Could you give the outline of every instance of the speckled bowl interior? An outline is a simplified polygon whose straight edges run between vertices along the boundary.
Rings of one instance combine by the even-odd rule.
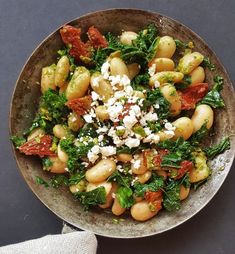
[[[162,210],[159,215],[146,222],[142,223],[137,222],[131,219],[128,215],[124,216],[125,221],[115,224],[112,222],[114,217],[111,212],[96,209],[85,212],[78,202],[73,197],[66,188],[57,189],[40,186],[35,183],[35,177],[39,176],[45,179],[49,179],[49,175],[42,171],[42,166],[39,159],[31,156],[25,156],[14,150],[19,169],[28,185],[40,200],[54,213],[62,219],[78,228],[92,231],[97,234],[112,237],[129,238],[142,237],[157,234],[175,227],[187,220],[194,215],[208,203],[219,189],[226,177],[232,164],[234,154],[235,142],[232,136],[232,146],[230,150],[219,156],[211,162],[212,174],[208,182],[196,191],[192,191],[190,197],[182,203],[182,207],[179,211],[171,213]],[[116,34],[120,34],[122,30],[129,30],[138,31],[150,22],[154,22],[157,26],[161,35],[170,35],[181,40],[186,41],[192,40],[195,44],[195,50],[199,51],[203,54],[210,57],[212,61],[217,67],[217,73],[224,77],[225,83],[222,95],[226,102],[226,108],[216,113],[214,128],[215,134],[210,140],[211,144],[215,143],[223,137],[231,134],[234,123],[235,116],[234,111],[235,99],[233,87],[225,70],[214,53],[201,38],[189,29],[180,23],[172,19],[159,14],[140,10],[124,9],[112,9],[88,14],[72,21],[70,24],[82,28],[84,34],[90,26],[95,25],[103,34],[110,31]],[[56,51],[61,48],[62,44],[58,29],[44,40],[33,53],[26,63],[17,81],[12,100],[10,116],[10,130],[11,134],[20,134],[29,127],[37,109],[40,90],[39,82],[42,68],[55,62],[57,57]],[[207,83],[212,84],[213,77],[211,73],[207,71]]]

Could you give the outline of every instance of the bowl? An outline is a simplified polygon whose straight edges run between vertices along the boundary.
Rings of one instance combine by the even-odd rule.
[[[49,174],[42,171],[41,161],[37,158],[23,155],[13,148],[15,156],[19,169],[28,185],[38,198],[55,214],[63,220],[72,225],[78,228],[91,231],[99,235],[117,238],[132,238],[148,236],[160,233],[171,229],[186,221],[202,209],[213,197],[219,189],[227,176],[234,158],[235,141],[234,137],[231,137],[231,149],[220,155],[210,162],[212,170],[212,175],[208,181],[196,191],[193,191],[188,199],[183,202],[180,210],[176,212],[161,211],[158,215],[150,220],[143,223],[137,222],[127,216],[126,221],[120,221],[117,225],[113,220],[114,216],[111,212],[95,209],[85,212],[79,203],[73,197],[66,188],[61,188],[57,189],[44,187],[35,183],[35,177],[39,176],[49,181]],[[217,73],[224,77],[224,87],[222,95],[226,103],[226,108],[220,111],[219,115],[216,113],[214,128],[216,130],[210,140],[211,144],[215,143],[225,136],[231,134],[235,117],[233,107],[235,104],[235,96],[232,84],[224,68],[215,54],[201,38],[191,30],[182,24],[168,17],[156,13],[134,9],[111,9],[87,14],[72,21],[68,24],[81,27],[84,34],[91,25],[95,25],[102,33],[112,32],[119,35],[122,30],[130,30],[137,31],[144,27],[148,23],[154,22],[159,29],[160,34],[166,34],[185,41],[193,41],[195,44],[195,49],[205,55],[210,57],[212,62],[217,66]],[[20,134],[30,126],[37,109],[40,92],[40,88],[39,84],[42,67],[47,66],[55,62],[57,57],[56,53],[63,45],[60,37],[59,28],[46,38],[34,51],[26,63],[16,83],[12,98],[10,114],[10,134]],[[212,84],[214,74],[210,72],[206,71],[207,83]]]

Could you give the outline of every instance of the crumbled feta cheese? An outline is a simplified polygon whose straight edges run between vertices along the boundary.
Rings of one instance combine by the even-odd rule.
[[[141,164],[141,161],[139,160],[135,160],[135,162],[133,164],[133,168],[135,169],[139,169]]]
[[[121,76],[119,75],[115,75],[117,76],[109,76],[110,83],[113,87],[114,86],[120,83],[121,79]]]
[[[157,104],[155,104],[152,106],[156,109],[159,109],[160,107],[160,105],[156,103]]]
[[[155,74],[156,68],[156,64],[154,64],[148,69],[148,73],[150,76],[151,77]]]
[[[138,121],[134,115],[128,115],[124,117],[123,121],[124,125],[127,129],[131,129]]]
[[[102,78],[102,76],[97,76],[99,77],[95,77],[93,80],[93,86],[95,87],[99,87],[99,83]]]
[[[123,85],[124,87],[130,85],[130,80],[128,76],[127,75],[123,75],[120,81],[120,85]]]
[[[126,139],[125,144],[130,148],[134,147],[138,147],[140,144],[140,140],[136,138],[130,138],[130,137]]]
[[[112,146],[103,146],[105,147],[101,147],[100,150],[101,154],[104,156],[109,156],[117,154],[116,153],[116,147]]]
[[[86,122],[88,123],[92,123],[93,121],[92,116],[89,114],[85,114],[83,117]]]
[[[69,169],[66,167],[63,169],[68,172],[69,172]]]
[[[133,89],[130,85],[125,88],[126,95],[131,96],[133,93]]]
[[[160,82],[157,80],[155,80],[154,83],[154,87],[156,88],[160,87]]]
[[[169,122],[166,122],[164,126],[166,130],[171,131],[173,131],[177,128]]]
[[[99,135],[98,138],[98,142],[102,142],[104,138],[104,135]]]
[[[169,138],[175,137],[173,136],[175,135],[174,131],[170,130],[165,130],[164,132],[168,137]]]
[[[90,164],[89,163],[85,162],[80,163],[86,167]]]
[[[102,133],[106,133],[108,130],[109,129],[105,126],[101,127],[100,127],[95,131],[99,134]]]
[[[93,101],[97,101],[99,98],[99,94],[95,93],[97,92],[92,91],[91,94],[91,96]]]
[[[144,129],[145,133],[147,136],[151,134],[153,132],[149,129],[151,128],[145,127]]]
[[[137,116],[136,117],[142,116],[141,115],[141,110],[139,106],[138,105],[134,105],[130,107],[131,110],[129,111],[133,111],[133,114]]]
[[[120,172],[123,172],[124,170],[124,169],[121,165],[117,165],[116,169]]]
[[[101,67],[101,73],[105,79],[108,79],[109,75],[109,72],[110,64],[107,60],[106,63],[105,61]]]
[[[92,147],[88,152],[87,156],[89,161],[93,163],[100,157],[98,155],[100,151],[100,147],[97,145],[96,145]]]
[[[123,109],[123,105],[121,103],[117,102],[113,105],[108,107],[107,109],[108,115],[109,113],[110,120],[115,121],[119,121],[119,119],[117,119],[120,114],[122,113]]]
[[[147,121],[157,121],[158,119],[158,117],[156,113],[149,112],[144,116],[146,122]]]
[[[131,186],[133,186],[134,185],[137,180],[138,182],[138,177],[135,177],[131,182]]]

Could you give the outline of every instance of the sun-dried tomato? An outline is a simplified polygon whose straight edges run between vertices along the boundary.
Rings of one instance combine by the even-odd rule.
[[[52,140],[52,136],[48,135],[45,135],[41,137],[37,137],[31,140],[30,140],[21,146],[19,147],[19,151],[27,155],[37,155],[41,157],[48,156],[56,156],[56,155],[52,150],[51,152]]]
[[[145,200],[150,204],[154,206],[155,211],[160,211],[158,210],[162,209],[162,202],[163,198],[162,191],[160,190],[155,192],[151,191],[147,191],[145,194]]]
[[[104,36],[100,33],[98,29],[97,29],[93,26],[91,26],[88,30],[88,37],[90,41],[92,46],[95,48],[106,48],[108,45],[108,43]]]
[[[68,25],[64,25],[66,26],[62,26],[64,27],[60,29],[60,33],[63,41],[65,44],[73,44],[74,41],[78,38],[80,39],[81,34],[81,30],[80,28],[76,28],[72,26]]]
[[[177,177],[176,175],[175,179],[179,179],[183,177],[185,174],[186,173],[192,170],[193,168],[193,163],[190,161],[185,160],[181,162],[180,167],[177,172]]]
[[[168,154],[169,154],[169,150],[165,149],[161,149],[163,150],[158,150],[158,154],[154,156],[153,161],[154,167],[155,165],[158,169],[159,168],[161,167],[161,163],[164,156]]]
[[[71,50],[70,48],[69,54],[73,57],[78,61],[79,61],[81,56],[85,57],[89,57],[91,54],[91,46],[90,42],[85,43],[81,40],[80,36],[81,34],[81,30],[80,28],[76,28],[68,25],[65,25],[60,31],[61,36],[64,43],[67,44],[71,45]]]
[[[87,112],[91,107],[91,103],[92,101],[91,96],[85,96],[85,97],[74,99],[67,102],[66,105],[72,110],[76,113],[81,116],[82,115],[86,114]]]
[[[183,110],[187,110],[194,109],[196,105],[197,101],[198,102],[207,94],[209,87],[207,83],[199,83],[195,85],[182,90],[178,92],[181,97],[181,103],[182,101],[181,109]]]

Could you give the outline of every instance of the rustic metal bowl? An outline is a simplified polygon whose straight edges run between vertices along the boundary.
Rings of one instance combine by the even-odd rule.
[[[35,183],[35,177],[39,176],[47,180],[49,179],[48,173],[43,172],[40,160],[31,156],[25,156],[14,149],[15,156],[20,170],[25,180],[31,189],[40,200],[53,212],[62,219],[78,228],[92,231],[97,234],[110,237],[125,238],[131,238],[148,236],[160,233],[166,231],[179,225],[189,219],[199,211],[209,202],[219,189],[224,181],[229,171],[233,161],[234,155],[235,141],[232,137],[230,150],[215,158],[211,163],[212,175],[206,184],[199,188],[196,192],[192,191],[190,197],[182,203],[182,207],[179,211],[171,213],[162,210],[159,215],[146,222],[142,223],[137,222],[128,217],[125,221],[118,224],[113,223],[114,216],[109,212],[97,210],[84,211],[78,202],[74,200],[72,196],[66,188],[57,189],[41,187]],[[104,33],[110,31],[119,35],[122,30],[129,30],[138,31],[150,22],[156,23],[161,34],[166,34],[185,41],[192,40],[196,46],[195,50],[197,50],[203,54],[210,57],[212,61],[217,67],[217,73],[224,77],[225,84],[222,94],[226,104],[226,108],[216,112],[215,123],[215,134],[211,139],[211,143],[215,143],[225,136],[231,134],[234,123],[235,116],[234,112],[235,98],[233,87],[227,73],[215,54],[200,37],[188,28],[180,23],[170,18],[154,13],[141,10],[127,9],[112,9],[88,14],[72,21],[70,24],[82,28],[83,32],[86,32],[89,26],[94,25]],[[26,63],[16,83],[12,99],[10,115],[10,130],[11,134],[20,134],[29,127],[37,109],[40,90],[39,82],[42,68],[55,62],[57,57],[56,51],[61,48],[62,44],[58,29],[44,40],[36,49]],[[213,78],[211,73],[207,71],[207,83],[212,84]]]

